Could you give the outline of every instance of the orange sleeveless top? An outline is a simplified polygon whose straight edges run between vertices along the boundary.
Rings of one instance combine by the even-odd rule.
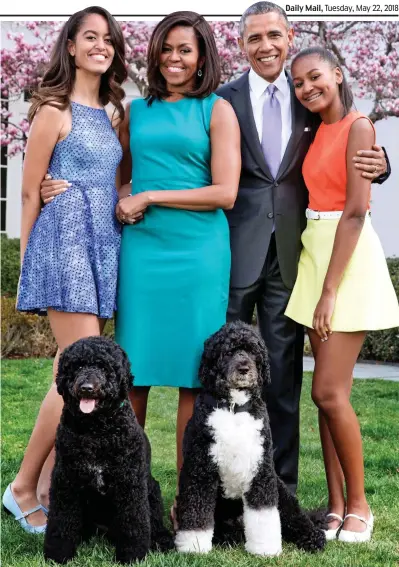
[[[326,124],[322,122],[310,147],[303,163],[302,172],[309,194],[309,208],[318,211],[343,211],[346,200],[347,172],[346,159],[346,152],[349,133],[352,124],[358,119],[368,117],[357,111],[352,111],[339,121],[331,124]]]

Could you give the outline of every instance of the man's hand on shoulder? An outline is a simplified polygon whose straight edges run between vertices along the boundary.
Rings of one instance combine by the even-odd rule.
[[[353,160],[356,168],[362,171],[361,175],[364,177],[381,183],[387,179],[390,173],[389,161],[384,149],[377,145],[373,145],[371,150],[359,150]],[[381,177],[380,181],[377,180]]]

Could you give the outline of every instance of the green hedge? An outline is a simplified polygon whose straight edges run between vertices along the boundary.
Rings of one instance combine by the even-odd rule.
[[[2,298],[2,356],[49,356],[54,352],[55,346],[46,318],[31,315],[17,314],[14,307],[19,275],[19,239],[11,239],[1,236],[1,293],[10,299]],[[361,359],[367,359],[391,362],[399,362],[399,328],[368,333],[366,340],[360,355]],[[399,298],[399,258],[392,258],[387,260],[392,281]],[[113,321],[106,325],[106,334],[113,337]]]
[[[371,332],[367,334],[360,356],[363,359],[376,360],[390,362],[399,362],[399,328],[387,329],[389,330]],[[391,258],[387,260],[392,281],[398,298],[399,298],[399,258]]]
[[[16,295],[20,269],[20,243],[19,239],[8,239],[6,235],[1,235],[1,295],[15,297]]]

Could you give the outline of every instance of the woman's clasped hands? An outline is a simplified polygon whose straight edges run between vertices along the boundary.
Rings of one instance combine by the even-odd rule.
[[[147,192],[143,192],[133,195],[129,195],[120,199],[116,207],[116,215],[119,221],[123,224],[135,224],[142,220],[145,212],[150,202]]]

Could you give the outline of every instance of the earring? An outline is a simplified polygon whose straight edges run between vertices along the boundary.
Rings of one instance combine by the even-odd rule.
[[[199,69],[197,73],[198,77],[202,77],[202,73],[203,74],[201,69]]]

